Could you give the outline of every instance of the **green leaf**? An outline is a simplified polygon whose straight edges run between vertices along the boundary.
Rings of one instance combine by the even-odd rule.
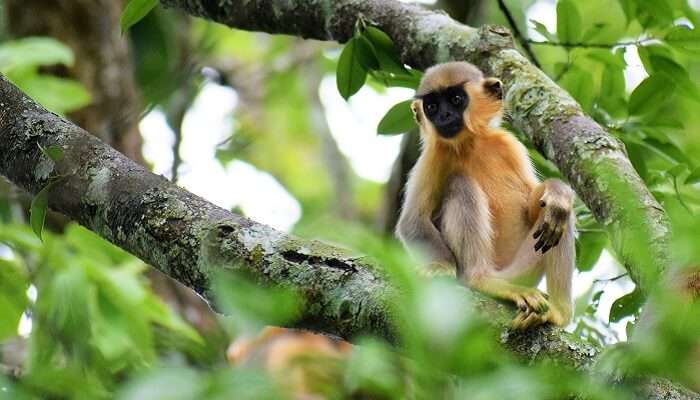
[[[13,261],[0,258],[0,316],[0,341],[16,335],[20,318],[26,307],[28,302],[26,291],[28,287],[28,282],[27,277],[19,264]]]
[[[533,20],[531,18],[530,22],[534,25],[534,30],[539,33],[543,36],[549,41],[551,42],[555,42],[557,41],[555,35],[548,31],[547,27],[539,21]]]
[[[635,287],[635,290],[617,299],[612,305],[609,314],[609,322],[618,322],[626,317],[634,315],[639,311],[642,306],[644,301],[644,297],[639,289]]]
[[[636,0],[619,0],[619,3],[625,15],[627,25],[636,18]]]
[[[367,76],[367,72],[359,60],[357,38],[353,38],[348,41],[343,50],[338,61],[336,76],[337,87],[342,97],[347,100],[351,96],[357,92],[363,86]]]
[[[16,82],[17,86],[33,99],[38,102],[51,111],[60,114],[64,114],[81,108],[91,103],[91,97],[89,92],[78,81],[46,75],[35,75],[29,79],[24,81]]]
[[[581,42],[586,43],[600,34],[607,26],[607,24],[601,23],[596,23],[596,24],[588,29],[583,35],[581,39]]]
[[[586,111],[591,112],[593,101],[595,96],[594,87],[591,83],[592,79],[590,72],[581,68],[573,65],[566,74],[562,78],[560,82],[563,87],[577,100]]]
[[[560,0],[557,4],[557,35],[562,43],[578,43],[580,40],[582,35],[581,28],[581,17],[574,0]]]
[[[367,26],[361,35],[370,41],[375,52],[376,57],[379,63],[379,68],[384,71],[399,75],[408,75],[410,73],[404,66],[399,57],[398,51],[390,37],[386,33],[375,27]]]
[[[130,0],[123,12],[120,19],[121,32],[124,32],[143,18],[158,4],[158,0]]]
[[[678,177],[684,173],[688,171],[688,166],[685,164],[679,164],[675,166],[666,171],[668,174],[672,176],[677,178]]]
[[[687,97],[695,101],[700,102],[700,90],[696,84],[692,80],[687,70],[671,58],[659,55],[650,55],[649,61],[653,69],[656,73],[663,73],[668,78],[677,84],[678,91]]]
[[[576,252],[577,259],[576,264],[577,269],[582,272],[590,271],[594,267],[607,243],[608,240],[605,232],[581,232],[576,244],[577,247]]]
[[[630,96],[628,110],[631,115],[642,115],[652,113],[661,107],[673,93],[676,85],[664,75],[660,74],[656,74],[648,77],[637,86]]]
[[[366,70],[375,70],[379,68],[379,63],[375,55],[375,51],[372,45],[368,39],[363,36],[359,36],[356,41],[357,51],[358,60],[363,66]]]
[[[688,26],[680,25],[671,29],[664,39],[668,43],[676,49],[683,50],[693,53],[700,52],[700,30],[696,29],[690,29]]]
[[[671,50],[669,46],[656,44],[650,44],[652,45],[641,46],[637,49],[639,57],[641,60],[645,69],[649,75],[653,75],[656,72],[651,62],[651,56],[663,57],[673,59],[673,55]]]
[[[622,54],[616,54],[606,49],[589,49],[586,54],[589,58],[593,59],[607,65],[622,69],[626,68],[626,63]]]
[[[379,123],[377,130],[379,134],[384,135],[404,133],[416,127],[416,125],[413,114],[410,107],[412,100],[406,100],[392,106]]]
[[[74,58],[72,50],[67,46],[53,38],[39,37],[30,37],[26,38],[13,40],[0,44],[0,72],[5,73],[14,68],[21,68],[60,64],[68,66],[72,66],[74,62]]]
[[[416,89],[420,82],[422,75],[418,70],[410,70],[410,75],[399,75],[382,71],[373,72],[371,75],[375,80],[387,87],[403,87],[412,89]]]
[[[62,147],[58,146],[50,146],[45,148],[38,144],[39,147],[42,153],[48,157],[50,159],[54,161],[58,161],[62,159],[64,155],[64,153]]]
[[[700,182],[700,167],[698,167],[693,170],[685,180],[686,185],[687,184],[695,184],[699,182]]]
[[[34,198],[31,203],[30,210],[30,224],[35,234],[43,241],[42,234],[48,206],[48,196],[51,189],[55,182],[55,181],[46,185]]]
[[[639,6],[638,19],[641,25],[645,28],[650,28],[654,26],[664,27],[672,24],[674,16],[674,7],[666,0],[655,0],[651,1],[637,1],[637,5]]]

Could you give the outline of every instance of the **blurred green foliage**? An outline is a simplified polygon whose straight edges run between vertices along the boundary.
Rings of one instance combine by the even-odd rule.
[[[403,250],[374,227],[385,187],[349,172],[356,217],[346,221],[332,211],[338,205],[315,114],[325,118],[317,89],[322,79],[335,73],[338,90],[346,100],[365,86],[381,92],[387,87],[416,87],[422,73],[401,64],[391,38],[365,20],[358,20],[354,38],[340,50],[330,45],[288,37],[236,31],[200,20],[190,21],[160,8],[148,13],[155,2],[131,0],[121,26],[130,29],[137,79],[148,110],[158,106],[168,113],[179,90],[188,85],[196,92],[203,86],[202,67],[216,70],[216,83],[233,87],[238,95],[232,136],[218,147],[217,157],[223,166],[239,159],[273,175],[301,204],[303,213],[294,233],[343,245],[375,258],[402,292],[395,302],[401,351],[374,337],[359,338],[347,360],[326,360],[319,369],[334,378],[332,385],[320,383],[318,390],[329,398],[446,398],[501,399],[505,398],[542,399],[569,398],[572,392],[591,399],[636,398],[628,387],[547,364],[527,365],[499,348],[493,331],[465,300],[457,286],[445,281],[418,281]],[[43,231],[43,242],[36,237],[16,200],[16,192],[0,183],[0,333],[3,361],[12,357],[11,343],[23,340],[17,331],[21,322],[27,350],[19,353],[21,374],[3,370],[0,380],[0,398],[255,399],[289,397],[275,379],[257,366],[229,367],[213,346],[154,295],[143,276],[146,265],[73,224],[61,234]],[[668,211],[673,227],[672,263],[680,269],[700,266],[700,249],[697,245],[700,202],[700,135],[699,92],[700,52],[699,13],[684,0],[592,0],[585,2],[562,0],[552,6],[557,15],[556,32],[548,31],[544,22],[527,20],[527,9],[538,1],[506,1],[522,28],[529,25],[549,43],[531,44],[545,72],[580,102],[586,111],[624,143],[631,161],[656,198]],[[666,285],[650,295],[655,304],[652,317],[638,322],[642,298],[636,290],[618,299],[609,310],[602,310],[608,320],[598,320],[600,301],[614,280],[600,277],[577,302],[573,332],[594,345],[609,345],[614,321],[626,322],[636,341],[616,344],[600,364],[611,372],[634,376],[651,373],[698,385],[697,365],[700,333],[698,307],[683,297],[676,286]],[[72,66],[75,61],[72,51],[54,39],[37,37],[0,42],[0,71],[25,92],[55,112],[67,113],[90,103],[89,95],[77,82],[45,74],[52,65]],[[294,323],[300,302],[292,292],[261,287],[242,276],[221,275],[214,281],[219,307],[228,313],[221,321],[231,338],[255,332],[265,325]],[[604,250],[612,253],[606,233],[582,203],[576,207],[578,217],[577,266],[581,274],[592,272]],[[389,109],[377,128],[379,134],[398,134],[414,126],[406,100]],[[556,168],[531,148],[532,159],[543,176],[559,176]],[[490,5],[488,23],[507,24],[497,7]],[[625,75],[637,70],[639,85],[629,89]],[[646,251],[631,240],[633,251]]]
[[[0,43],[0,72],[32,98],[42,104],[48,109],[57,113],[62,114],[79,109],[90,103],[90,95],[84,87],[74,80],[54,76],[41,73],[40,67],[61,64],[68,67],[72,66],[75,60],[71,49],[54,39],[45,37],[30,37]]]

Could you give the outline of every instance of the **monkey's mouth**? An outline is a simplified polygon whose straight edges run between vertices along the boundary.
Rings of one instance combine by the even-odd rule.
[[[461,121],[455,121],[455,122],[435,127],[437,131],[441,137],[448,139],[455,137],[462,129],[463,125]]]

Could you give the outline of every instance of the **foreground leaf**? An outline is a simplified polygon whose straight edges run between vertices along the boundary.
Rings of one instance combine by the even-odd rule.
[[[379,134],[384,135],[404,133],[416,127],[416,124],[410,107],[412,100],[406,100],[394,105],[385,115],[379,123],[377,130]]]

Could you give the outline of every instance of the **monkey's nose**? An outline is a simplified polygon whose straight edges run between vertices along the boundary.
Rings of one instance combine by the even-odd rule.
[[[450,112],[442,112],[438,117],[438,123],[442,124],[446,123],[450,123],[454,118],[454,114]]]

